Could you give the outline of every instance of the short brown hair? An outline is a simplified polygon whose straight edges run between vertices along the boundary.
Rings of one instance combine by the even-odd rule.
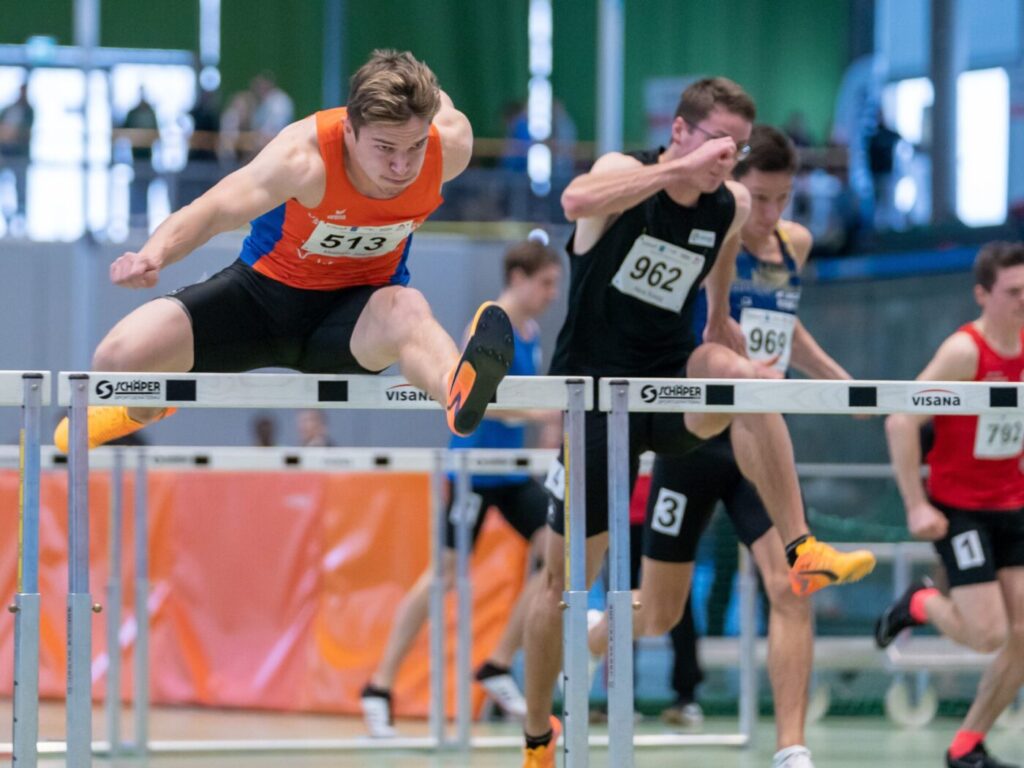
[[[374,50],[369,60],[351,77],[347,113],[356,133],[366,123],[403,123],[413,118],[419,118],[429,121],[434,118],[441,106],[440,89],[435,75],[427,65],[417,60],[411,53],[387,49]]]
[[[705,119],[716,106],[726,111],[743,117],[752,123],[756,118],[756,108],[753,100],[735,81],[722,77],[700,79],[693,83],[683,91],[674,117],[681,117],[690,124],[695,124]]]
[[[1019,242],[993,241],[982,246],[977,255],[973,267],[975,282],[985,290],[990,292],[997,279],[999,270],[1024,264],[1024,243]]]
[[[754,169],[766,173],[781,172],[795,174],[799,166],[798,154],[791,140],[782,132],[770,126],[758,124],[753,127],[749,141],[750,153],[745,159],[737,163],[733,171],[733,177],[737,179]]]
[[[512,274],[516,269],[522,271],[527,277],[531,277],[543,268],[552,265],[562,267],[562,260],[557,251],[539,240],[530,239],[512,245],[506,252],[504,258],[504,278],[506,286],[510,281]]]

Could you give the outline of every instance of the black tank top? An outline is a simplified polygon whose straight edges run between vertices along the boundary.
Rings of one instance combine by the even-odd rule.
[[[705,276],[711,270],[735,214],[735,199],[725,184],[713,193],[701,195],[695,205],[687,207],[677,204],[662,190],[622,213],[587,254],[573,254],[574,230],[568,244],[571,272],[567,316],[558,338],[550,370],[552,375],[624,376],[678,376],[698,342],[693,332],[693,313],[696,294]],[[655,164],[663,149],[630,153],[646,165]]]

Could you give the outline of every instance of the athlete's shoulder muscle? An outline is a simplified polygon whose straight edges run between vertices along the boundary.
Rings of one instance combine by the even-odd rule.
[[[463,172],[470,162],[473,144],[473,134],[472,127],[467,117],[456,108],[448,95],[441,91],[442,107],[433,120],[433,125],[437,129],[441,141],[443,170],[443,181],[449,181]]]
[[[946,339],[940,346],[932,359],[917,378],[921,380],[931,380],[968,381],[973,380],[978,367],[979,353],[976,343],[967,333],[958,331]]]

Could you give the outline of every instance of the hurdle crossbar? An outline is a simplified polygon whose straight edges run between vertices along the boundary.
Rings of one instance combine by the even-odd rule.
[[[882,414],[898,412],[961,415],[988,413],[1004,413],[1024,409],[1024,385],[1011,383],[924,381],[851,381],[743,379],[690,379],[630,378],[626,379],[601,379],[599,383],[599,408],[603,411],[611,411],[613,383],[624,382],[629,390],[627,407],[630,412],[765,412],[803,414]]]
[[[357,375],[254,374],[64,373],[58,374],[58,405],[71,405],[71,381],[87,381],[86,396],[88,405],[118,405],[131,407],[248,408],[399,410],[431,410],[441,407],[426,392],[411,385],[403,377]],[[510,410],[527,408],[561,410],[568,409],[566,381],[583,380],[579,377],[509,377],[503,380],[489,409]],[[592,386],[587,386],[586,406],[589,411],[593,403]]]
[[[92,609],[88,589],[88,506],[87,479],[89,464],[87,437],[87,408],[91,405],[118,405],[131,407],[286,408],[379,409],[430,410],[440,407],[428,394],[398,377],[290,374],[164,374],[109,372],[73,373],[58,373],[58,403],[70,408],[69,483],[69,610],[67,764],[73,768],[85,768],[92,764],[90,675],[91,647],[89,613]],[[500,385],[489,408],[496,410],[539,409],[567,411],[573,443],[582,445],[583,411],[594,408],[593,380],[583,377],[507,377]],[[585,602],[572,611],[574,626],[585,628]],[[582,528],[579,507],[567,510]],[[566,480],[582,487],[582,479],[570,476]],[[397,744],[382,744],[380,748],[398,748]],[[576,567],[584,567],[581,556]]]

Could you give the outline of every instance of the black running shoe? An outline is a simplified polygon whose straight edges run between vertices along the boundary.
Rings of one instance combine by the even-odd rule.
[[[514,354],[514,335],[510,320],[502,308],[494,302],[485,302],[479,308],[471,326],[469,339],[459,361],[448,375],[449,389],[446,409],[449,428],[456,435],[467,436],[477,428],[500,383],[507,373],[512,363]]]
[[[948,751],[946,753],[946,762],[947,768],[1020,768],[1020,766],[1002,762],[989,755],[982,742],[974,750],[967,754],[955,759],[951,757]]]
[[[933,583],[928,577],[923,577],[915,582],[894,602],[883,612],[876,623],[875,630],[875,640],[878,647],[883,649],[889,646],[904,629],[921,625],[910,615],[910,606],[913,595],[920,590],[934,587]]]

